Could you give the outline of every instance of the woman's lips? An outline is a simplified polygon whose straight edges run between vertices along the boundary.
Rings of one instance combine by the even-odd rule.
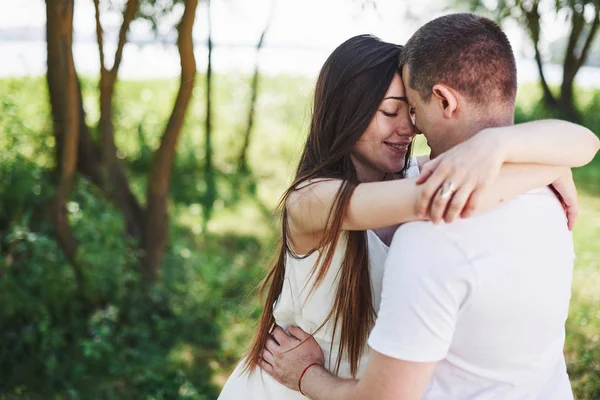
[[[397,153],[404,153],[409,150],[408,149],[410,142],[408,143],[396,143],[384,142],[387,147],[393,151]]]

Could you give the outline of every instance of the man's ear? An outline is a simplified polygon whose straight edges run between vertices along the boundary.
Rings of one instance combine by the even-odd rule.
[[[439,103],[445,118],[452,118],[455,114],[457,110],[458,106],[458,100],[456,96],[453,91],[446,86],[441,84],[436,84],[432,89],[434,97]]]

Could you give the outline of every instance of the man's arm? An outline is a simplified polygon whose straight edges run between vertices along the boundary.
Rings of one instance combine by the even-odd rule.
[[[323,367],[311,367],[302,379],[302,388],[304,393],[313,400],[416,400],[421,399],[432,374],[435,364],[434,362],[423,363],[400,360],[389,357],[375,351],[372,351],[368,366],[365,375],[359,380],[341,379],[333,375]]]
[[[396,235],[386,262],[381,303],[376,324],[370,336],[371,356],[365,373],[360,381],[339,379],[331,375],[322,367],[311,367],[302,379],[302,390],[315,400],[358,399],[417,399],[422,397],[436,362],[443,359],[447,355],[460,311],[469,304],[476,281],[472,267],[461,250],[445,233],[443,228],[429,223],[414,223],[400,227]],[[321,349],[314,339],[297,328],[290,328],[292,338],[275,333],[277,346],[273,340],[264,356],[267,363],[262,367],[280,382],[293,389],[298,390],[298,380],[304,368],[312,363],[322,359]]]
[[[421,398],[430,379],[435,363],[431,362],[413,362],[400,360],[372,351],[365,375],[359,380],[338,378],[322,366],[322,351],[317,342],[307,333],[296,327],[290,328],[290,335],[286,334],[281,328],[277,327],[273,333],[275,340],[270,341],[269,346],[270,350],[263,355],[264,360],[262,365],[263,369],[273,376],[276,380],[294,390],[301,390],[305,395],[314,400],[416,400]],[[309,368],[300,380],[301,375],[305,368],[314,363],[320,363]]]

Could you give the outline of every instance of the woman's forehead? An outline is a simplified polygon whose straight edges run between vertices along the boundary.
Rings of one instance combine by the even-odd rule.
[[[403,82],[399,75],[400,74],[395,74],[393,79],[384,97],[384,101],[389,98],[400,100],[406,96],[404,87]]]

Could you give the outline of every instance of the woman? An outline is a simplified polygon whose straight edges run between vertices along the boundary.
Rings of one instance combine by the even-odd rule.
[[[311,128],[294,182],[283,196],[282,238],[277,260],[264,282],[269,289],[255,338],[246,359],[238,366],[224,387],[219,399],[302,399],[303,395],[288,389],[260,371],[262,349],[274,324],[286,327],[294,324],[314,335],[325,353],[326,367],[343,377],[357,376],[365,365],[367,336],[373,325],[379,302],[384,261],[393,228],[384,228],[404,222],[427,218],[453,220],[464,209],[465,204],[446,209],[450,199],[445,188],[430,187],[431,182],[444,181],[438,177],[418,186],[416,178],[419,174],[418,160],[409,156],[414,131],[401,79],[397,71],[397,61],[401,48],[369,36],[357,36],[340,45],[327,60],[317,81]],[[574,165],[588,162],[589,132],[581,127],[556,121],[535,123],[496,130],[493,135],[483,132],[453,149],[451,160],[461,159],[466,171],[484,167],[483,176],[494,182],[482,192],[482,210],[494,207],[502,201],[534,188],[559,181],[558,187],[569,202],[572,193],[561,188],[569,179],[566,168],[529,165],[503,167],[498,176],[495,172],[504,160],[504,148],[491,141],[497,134],[510,135],[527,143],[535,137],[542,143],[551,143],[541,139],[560,135],[565,138],[565,127],[570,131],[569,140],[562,143],[562,151],[570,154],[568,162]],[[472,145],[488,153],[486,159],[497,161],[473,164],[469,163]],[[532,151],[530,163],[546,161],[552,152],[539,148]],[[427,210],[432,198],[436,198],[428,214],[419,208]],[[468,217],[475,202],[462,215]],[[463,185],[477,186],[467,179]],[[555,164],[565,165],[563,158]],[[439,167],[440,160],[430,164]]]

